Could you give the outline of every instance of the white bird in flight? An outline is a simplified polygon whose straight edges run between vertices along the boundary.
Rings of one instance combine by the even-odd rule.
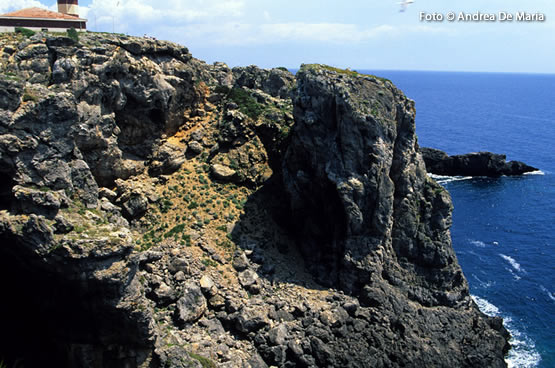
[[[410,4],[414,3],[414,0],[404,0],[399,3],[401,6],[400,12],[404,12]]]

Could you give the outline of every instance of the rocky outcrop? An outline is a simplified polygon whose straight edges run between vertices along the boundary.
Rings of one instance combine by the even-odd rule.
[[[298,86],[294,100],[296,122],[284,161],[283,175],[291,206],[299,247],[310,267],[323,283],[359,296],[360,303],[371,313],[388,319],[391,323],[386,327],[370,320],[369,329],[396,336],[396,343],[380,347],[353,332],[344,338],[354,351],[373,351],[370,355],[387,365],[403,365],[436,366],[471,366],[463,345],[455,352],[448,346],[456,341],[471,339],[484,349],[478,355],[488,360],[486,366],[503,366],[504,337],[483,318],[470,298],[467,285],[450,243],[451,201],[448,193],[428,177],[416,143],[414,120],[414,104],[389,82],[370,76],[338,73],[320,65],[304,65],[297,74]],[[444,334],[426,322],[432,315],[452,321],[451,329],[458,332],[446,343]],[[434,353],[416,348],[422,343],[420,336],[427,336],[427,345],[444,357],[442,363]],[[471,314],[481,327],[463,322]],[[337,349],[329,345],[331,357]]]
[[[498,177],[504,175],[510,176],[523,174],[529,172],[537,171],[538,169],[519,161],[514,161],[506,162],[506,156],[501,154],[496,154],[489,152],[480,152],[449,156],[444,152],[437,149],[422,147],[420,151],[425,162],[427,171],[433,174],[451,176],[479,176]]]
[[[125,36],[84,33],[77,42],[61,35],[38,34],[28,39],[21,35],[0,35],[0,285],[5,294],[0,307],[0,321],[4,327],[0,345],[0,360],[29,366],[108,367],[268,367],[504,366],[507,336],[500,320],[482,315],[468,296],[468,288],[450,244],[451,203],[448,193],[427,176],[415,140],[413,103],[386,80],[321,66],[304,66],[296,77],[282,68],[267,70],[251,67],[229,69],[223,62],[209,65],[193,58],[184,47],[167,42]]]

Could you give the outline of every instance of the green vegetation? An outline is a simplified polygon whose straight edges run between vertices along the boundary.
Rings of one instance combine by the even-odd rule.
[[[166,213],[172,208],[173,204],[174,203],[170,200],[166,198],[163,198],[160,202],[159,207],[160,205],[160,212],[162,213]]]
[[[30,37],[34,35],[37,33],[29,29],[22,27],[15,27],[15,33],[19,33],[25,36],[26,37]]]
[[[204,266],[209,267],[217,267],[218,265],[219,264],[215,261],[209,258],[205,258],[201,261]]]
[[[185,227],[185,224],[179,224],[175,226],[170,230],[164,234],[164,238],[173,237],[173,236],[177,236],[177,234],[182,233]]]
[[[4,74],[0,74],[4,79],[9,80],[16,81],[21,80],[21,77],[12,72],[5,72]]]
[[[282,125],[281,127],[280,125],[279,140],[283,141],[284,140],[288,137],[291,130],[291,128],[290,127],[286,125]]]
[[[276,67],[276,69],[284,71],[290,71],[285,67],[279,66],[281,67]]]
[[[67,36],[73,40],[77,43],[79,42],[79,38],[78,33],[73,27],[67,30]]]
[[[206,358],[194,353],[189,353],[190,357],[199,361],[201,364],[203,368],[216,368],[217,366],[213,361],[207,358]]]
[[[228,95],[230,91],[231,91],[229,87],[221,85],[219,85],[215,87],[214,91],[215,93],[219,93],[223,94]]]
[[[188,247],[191,246],[191,240],[190,235],[186,234],[182,234],[182,241],[184,242],[183,246],[184,245]]]
[[[240,111],[253,119],[257,119],[263,112],[265,108],[264,105],[258,103],[256,99],[249,94],[248,92],[241,88],[235,87],[229,92],[228,98],[235,102],[239,107]]]
[[[434,188],[433,192],[436,196],[437,195],[445,191],[446,190],[442,187],[437,187],[435,188]]]
[[[320,64],[306,64],[301,67],[301,69],[306,68],[310,70],[315,70],[322,69],[334,72],[336,73],[353,77],[369,77],[377,79],[383,82],[392,82],[388,79],[369,74],[360,73],[355,70],[346,69],[342,69],[326,65]]]
[[[32,91],[26,88],[22,97],[23,102],[26,102],[31,101],[36,102],[38,101],[38,97]]]

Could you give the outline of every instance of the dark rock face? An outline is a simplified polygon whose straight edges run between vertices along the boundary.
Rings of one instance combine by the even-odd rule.
[[[537,171],[538,169],[519,161],[514,161],[506,162],[506,156],[501,154],[496,154],[489,152],[481,152],[450,156],[440,150],[431,148],[421,147],[420,151],[425,162],[427,171],[432,174],[452,176],[479,176],[498,177],[504,175],[521,175],[528,172]]]
[[[246,67],[236,67],[232,69],[237,85],[246,87],[252,89],[259,89],[269,94],[274,97],[288,98],[290,95],[295,85],[295,78],[289,71],[276,68],[269,70],[262,70],[255,66],[250,66]]]
[[[450,244],[451,202],[448,193],[426,175],[414,132],[414,104],[388,81],[320,66],[303,66],[297,79],[285,69],[229,68],[220,62],[210,66],[191,57],[186,48],[171,43],[117,35],[82,34],[78,43],[68,38],[40,34],[28,40],[0,34],[0,283],[4,298],[0,306],[1,337],[0,357],[12,365],[21,358],[26,366],[38,366],[47,361],[58,367],[208,367],[214,362],[223,367],[443,367],[504,366],[507,336],[500,320],[487,318],[476,309]]]
[[[299,235],[298,242],[309,266],[322,282],[360,296],[360,302],[374,313],[390,321],[386,328],[370,318],[368,330],[395,335],[396,343],[380,345],[381,338],[356,339],[357,333],[351,333],[343,340],[331,340],[317,336],[310,341],[318,364],[336,364],[338,346],[349,341],[353,361],[368,363],[368,355],[385,365],[454,366],[473,366],[468,360],[465,345],[459,342],[469,338],[479,339],[479,355],[486,366],[504,366],[503,355],[504,337],[490,326],[471,300],[467,285],[450,244],[451,202],[448,193],[426,176],[423,160],[418,152],[414,127],[414,104],[389,82],[366,76],[348,76],[332,72],[321,66],[303,66],[297,74],[298,86],[294,100],[294,111],[296,122],[284,161],[283,173],[285,186],[289,193],[294,225]],[[455,334],[447,338],[429,319],[448,319]],[[435,353],[417,348],[423,342],[418,336],[427,336],[427,343]],[[464,322],[469,316],[482,327],[471,326]],[[450,348],[451,343],[459,347],[455,350]],[[325,317],[326,323],[336,318]]]

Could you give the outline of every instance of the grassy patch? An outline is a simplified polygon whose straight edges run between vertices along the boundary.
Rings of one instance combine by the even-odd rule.
[[[164,234],[164,238],[173,237],[171,236],[176,236],[180,233],[182,233],[185,227],[185,224],[179,224],[175,226],[170,230]]]
[[[392,82],[388,79],[369,74],[360,73],[355,70],[345,69],[338,68],[326,65],[320,64],[309,64],[307,65],[302,65],[301,69],[305,68],[319,70],[317,69],[322,69],[334,72],[336,73],[353,77],[371,77],[379,80],[383,82]]]
[[[264,105],[258,103],[256,99],[249,94],[248,92],[241,88],[235,87],[229,92],[228,98],[235,102],[239,107],[240,111],[253,119],[257,119],[262,114],[265,109]]]
[[[203,368],[217,368],[217,366],[213,361],[209,359],[194,353],[189,353],[190,357],[200,362]]]
[[[0,74],[4,79],[8,80],[17,81],[21,80],[21,77],[12,72],[5,72],[4,74]]]
[[[27,28],[21,27],[15,27],[15,33],[19,33],[25,36],[26,37],[30,37],[34,35],[37,33]]]
[[[219,264],[215,261],[209,258],[205,258],[201,261],[204,266],[209,267],[217,267],[218,265]]]
[[[22,99],[24,102],[33,101],[31,102],[36,102],[40,99],[34,94],[34,92],[28,89],[25,89]]]

